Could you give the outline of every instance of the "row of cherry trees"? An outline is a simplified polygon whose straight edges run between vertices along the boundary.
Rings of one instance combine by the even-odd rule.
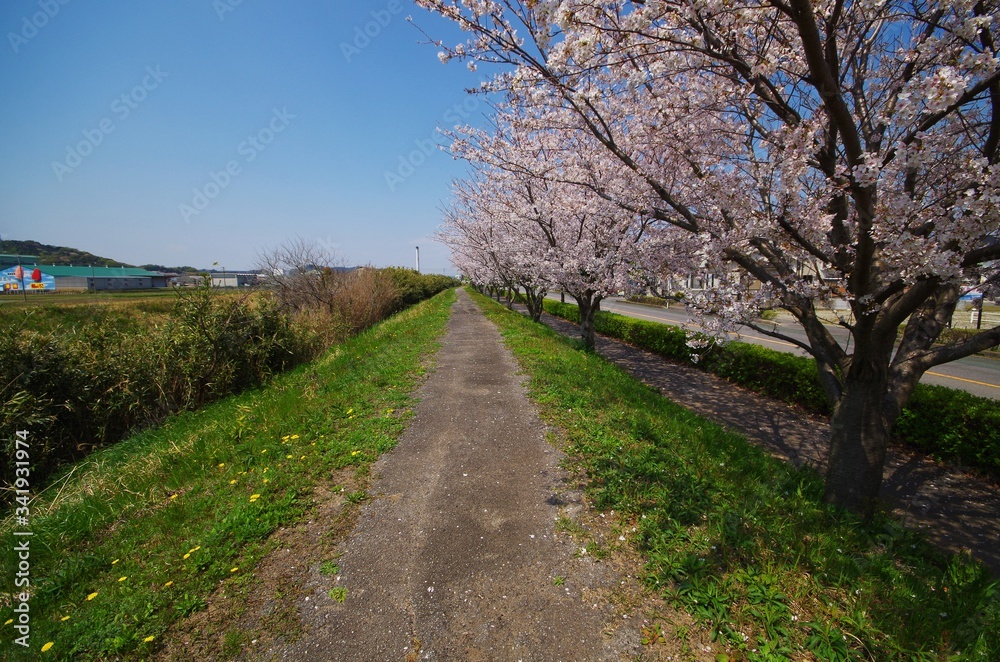
[[[624,212],[614,201],[595,192],[610,190],[621,173],[616,163],[606,160],[603,164],[588,158],[585,147],[566,140],[575,137],[545,126],[543,116],[536,128],[527,124],[523,107],[512,106],[510,112],[498,111],[493,134],[466,128],[455,140],[453,150],[471,164],[472,176],[454,184],[452,205],[447,209],[441,237],[452,249],[456,264],[478,284],[516,288],[525,293],[531,317],[538,319],[544,294],[555,289],[571,294],[580,305],[582,334],[586,346],[594,346],[593,315],[604,297],[627,286],[629,279],[654,268],[661,254],[656,251],[651,219],[641,214]]]
[[[457,185],[444,232],[462,270],[480,282],[516,284],[535,293],[556,286],[575,296],[583,313],[637,274],[679,275],[701,270],[717,275],[716,287],[689,301],[695,314],[711,313],[720,331],[742,323],[801,347],[814,357],[833,411],[826,500],[869,516],[877,502],[890,430],[918,381],[927,370],[1000,343],[1000,326],[953,343],[938,343],[962,294],[974,285],[989,292],[997,286],[1000,255],[1000,64],[995,41],[1000,21],[997,0],[524,0],[418,0],[419,4],[454,21],[470,35],[464,44],[440,44],[442,58],[503,65],[483,90],[501,98],[493,131],[463,130],[454,149],[473,165],[471,178]],[[762,305],[778,305],[791,313],[809,337],[804,343],[754,323]],[[850,344],[839,344],[816,313],[837,297],[849,303]]]

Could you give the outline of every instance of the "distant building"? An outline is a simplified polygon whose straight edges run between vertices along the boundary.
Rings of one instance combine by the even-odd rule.
[[[6,270],[8,267],[20,265],[32,265],[37,264],[39,256],[11,254],[0,254],[0,270]]]
[[[25,291],[35,292],[52,291],[56,289],[55,279],[50,275],[43,273],[38,267],[11,266],[0,270],[0,291],[7,294],[15,294]]]
[[[25,289],[52,290],[63,290],[68,289],[98,291],[115,291],[165,288],[169,286],[169,279],[167,275],[139,268],[123,267],[85,267],[26,264],[22,260],[22,268],[25,274]],[[14,287],[14,273],[17,267],[13,266],[0,270],[0,279],[6,292],[18,291],[19,287]],[[42,285],[51,281],[51,288]],[[34,280],[31,275],[39,277]]]
[[[211,275],[212,287],[219,287],[233,288],[242,287],[248,287],[257,285],[259,281],[259,275],[255,273],[228,273],[220,274],[216,273]]]

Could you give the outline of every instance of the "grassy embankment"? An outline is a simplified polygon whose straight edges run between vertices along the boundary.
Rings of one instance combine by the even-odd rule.
[[[831,408],[820,383],[815,359],[733,340],[720,345],[709,342],[705,348],[696,351],[689,346],[687,331],[677,326],[637,319],[601,310],[595,317],[595,328],[597,332],[671,359],[695,365],[700,369],[755,391],[807,409],[822,415],[829,415]],[[899,440],[912,445],[941,460],[953,461],[1000,479],[1000,402],[990,398],[978,397],[964,391],[919,383],[894,427],[894,436]],[[544,304],[546,312],[579,324],[577,305],[547,300]]]
[[[991,660],[1000,659],[1000,593],[986,570],[962,556],[945,557],[914,533],[882,515],[868,526],[821,503],[822,480],[810,470],[798,470],[765,454],[742,438],[675,405],[595,354],[578,351],[575,343],[478,295],[474,295],[500,329],[523,369],[531,376],[530,389],[545,422],[559,428],[572,463],[587,472],[590,496],[598,510],[612,510],[620,517],[623,535],[645,558],[648,584],[697,619],[732,659],[769,660],[810,657],[823,660]],[[662,634],[686,637],[683,630]]]
[[[411,395],[443,330],[454,295],[451,290],[406,311],[343,343],[316,361],[274,378],[268,386],[250,390],[195,411],[172,416],[164,425],[97,452],[71,468],[33,499],[30,506],[30,645],[26,650],[10,643],[16,635],[9,593],[0,610],[3,653],[35,660],[43,653],[58,658],[106,659],[120,657],[148,657],[161,643],[158,638],[176,621],[206,606],[206,598],[224,582],[233,593],[252,590],[254,565],[271,550],[270,534],[307,516],[314,505],[310,494],[345,469],[362,478],[378,456],[394,446],[410,415]],[[13,531],[23,529],[9,517],[0,524],[5,549],[0,557],[0,575],[5,583],[14,583]]]

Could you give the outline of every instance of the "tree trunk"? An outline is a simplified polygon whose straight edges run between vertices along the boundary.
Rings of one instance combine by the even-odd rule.
[[[543,308],[543,302],[546,293],[544,289],[538,289],[527,286],[525,288],[525,299],[528,312],[531,319],[535,322],[539,322]]]
[[[875,510],[883,477],[884,464],[890,429],[883,412],[886,395],[886,381],[877,377],[849,379],[831,418],[831,435],[824,501],[844,508],[862,516],[866,521],[870,520]]]
[[[585,349],[590,350],[595,350],[596,340],[594,325],[594,316],[599,310],[601,297],[590,291],[586,291],[580,295],[573,295],[577,302],[580,315],[580,322],[581,336]]]

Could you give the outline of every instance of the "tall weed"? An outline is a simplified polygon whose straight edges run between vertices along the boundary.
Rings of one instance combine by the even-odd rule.
[[[8,340],[0,346],[0,441],[5,451],[12,454],[15,430],[31,430],[32,485],[39,485],[61,466],[159,421],[172,412],[195,408],[223,396],[263,382],[275,374],[312,357],[320,348],[313,335],[299,331],[268,296],[217,296],[206,286],[180,295],[170,313],[141,321],[112,309],[102,312],[98,308],[56,313],[72,320],[68,325],[52,324],[42,331],[26,330],[26,319],[8,315],[0,319],[0,331]],[[13,463],[0,468],[0,481],[5,488],[13,482]],[[3,489],[1,500],[9,501],[11,491]]]

